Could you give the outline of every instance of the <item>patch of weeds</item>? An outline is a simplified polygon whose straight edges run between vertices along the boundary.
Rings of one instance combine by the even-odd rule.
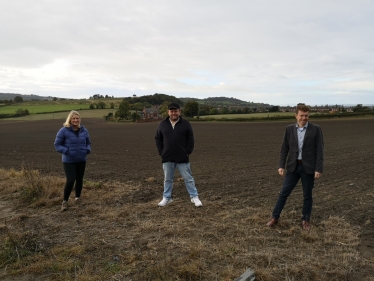
[[[232,245],[227,245],[227,246],[224,251],[227,256],[231,256],[236,254],[238,250],[236,246],[231,244]]]
[[[117,272],[121,271],[121,267],[117,262],[113,261],[110,261],[105,264],[106,270],[112,273],[119,273]]]
[[[102,182],[98,182],[84,181],[84,187],[88,189],[99,189],[103,187],[103,186]]]
[[[23,177],[26,181],[26,183],[23,187],[22,186],[20,191],[21,195],[21,200],[25,203],[32,203],[39,199],[42,195],[44,190],[43,186],[43,182],[44,180],[42,175],[37,170],[33,170],[29,169],[25,163],[23,163],[23,167],[21,172]]]
[[[41,186],[36,187],[38,188],[34,188],[30,186],[25,186],[21,188],[21,200],[25,203],[32,203],[36,201],[40,198],[43,193],[43,187]]]
[[[9,177],[14,178],[22,176],[22,172],[18,171],[17,171],[13,168],[11,168],[8,173]]]
[[[0,261],[1,267],[13,263],[26,257],[34,254],[42,252],[42,246],[38,241],[37,237],[29,232],[26,232],[21,234],[9,233],[9,231],[5,239],[1,241],[0,250]]]
[[[173,279],[172,271],[169,265],[169,268],[168,265],[162,263],[160,264],[156,263],[158,264],[151,264],[151,266],[146,270],[144,278],[148,279],[149,278],[153,278],[153,280],[173,280]]]

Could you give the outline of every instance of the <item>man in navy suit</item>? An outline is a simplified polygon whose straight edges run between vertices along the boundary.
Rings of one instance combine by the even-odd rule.
[[[285,176],[283,184],[273,211],[271,220],[266,225],[273,228],[278,222],[282,210],[286,203],[287,199],[297,184],[300,178],[302,183],[304,199],[302,213],[302,227],[305,231],[310,229],[310,219],[313,201],[312,194],[315,179],[320,178],[323,171],[324,151],[324,144],[322,130],[318,125],[308,122],[310,112],[310,108],[304,104],[297,104],[295,117],[298,123],[287,126],[283,139],[280,154],[278,170],[279,175]]]

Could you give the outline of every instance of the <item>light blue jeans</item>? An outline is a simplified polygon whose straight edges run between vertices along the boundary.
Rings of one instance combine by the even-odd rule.
[[[192,177],[192,173],[190,167],[190,163],[181,163],[169,162],[165,162],[164,164],[163,162],[164,178],[164,190],[163,197],[170,199],[172,198],[173,180],[176,167],[183,178],[186,186],[186,188],[191,198],[199,195],[198,194],[195,184],[194,178]]]

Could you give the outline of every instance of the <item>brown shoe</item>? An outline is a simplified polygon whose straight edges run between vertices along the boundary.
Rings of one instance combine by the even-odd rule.
[[[68,208],[68,202],[64,200],[62,203],[61,210],[62,211],[66,211]]]
[[[278,222],[278,220],[274,218],[272,218],[267,224],[268,227],[272,227],[276,225]]]
[[[309,231],[311,227],[310,223],[308,221],[304,220],[302,222],[302,226],[303,230]]]

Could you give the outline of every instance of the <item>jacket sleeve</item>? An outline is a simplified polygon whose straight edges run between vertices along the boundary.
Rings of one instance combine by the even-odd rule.
[[[89,134],[87,130],[86,131],[86,146],[87,154],[90,154],[91,150],[91,143]]]
[[[65,145],[65,139],[64,128],[61,128],[58,132],[55,139],[54,144],[55,150],[60,153],[67,155],[69,154],[69,150]]]
[[[188,123],[188,130],[186,142],[186,151],[189,156],[193,151],[194,147],[194,137],[192,127],[190,123]]]
[[[162,128],[162,121],[159,125],[158,129],[157,129],[155,138],[156,146],[158,150],[159,155],[161,155],[163,150],[163,136],[161,128]]]
[[[318,125],[317,129],[316,144],[316,162],[315,171],[320,172],[318,173],[323,173],[324,152],[324,143],[322,131],[320,127]]]
[[[286,161],[288,156],[289,148],[289,139],[290,135],[289,128],[286,128],[286,130],[283,137],[280,153],[279,160],[278,168],[282,168],[285,169],[286,167]]]

